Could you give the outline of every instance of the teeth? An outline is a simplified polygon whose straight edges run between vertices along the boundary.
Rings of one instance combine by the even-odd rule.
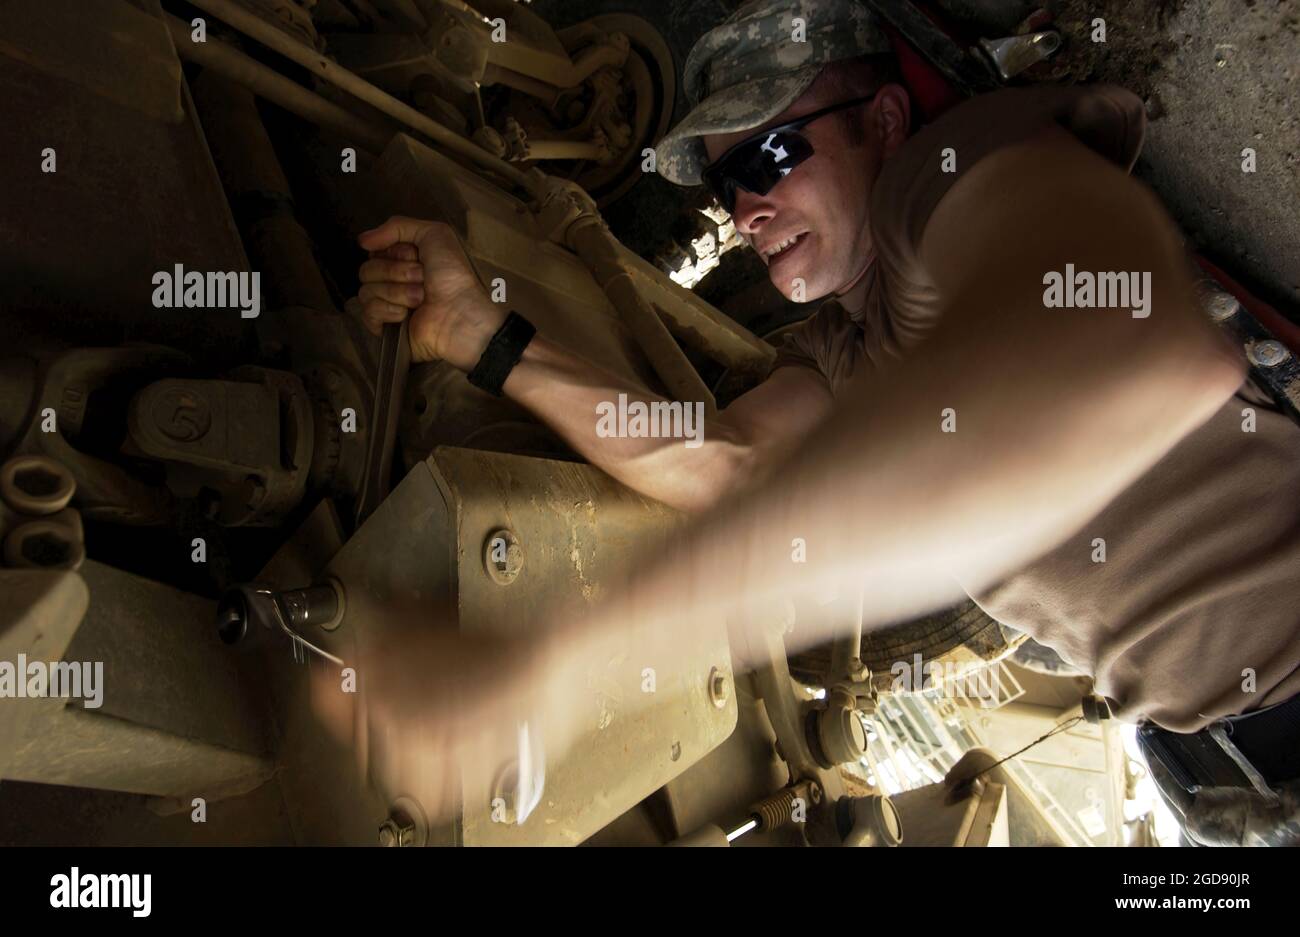
[[[790,247],[798,240],[801,235],[797,235],[782,241],[765,252],[765,256],[770,258]]]

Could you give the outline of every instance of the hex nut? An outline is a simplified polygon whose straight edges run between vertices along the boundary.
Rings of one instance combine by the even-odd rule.
[[[25,455],[11,458],[0,467],[0,495],[9,506],[20,513],[42,516],[58,513],[67,507],[75,492],[75,480],[69,471],[60,463],[46,456]]]
[[[4,538],[2,551],[5,564],[14,568],[32,568],[77,570],[85,560],[84,538],[80,515],[73,509],[65,509],[55,515],[25,522],[11,529]]]
[[[729,687],[726,674],[715,666],[710,672],[708,683],[709,696],[714,706],[719,709],[725,708],[729,698]]]
[[[866,733],[855,710],[844,706],[833,705],[816,713],[815,729],[821,749],[830,761],[827,767],[855,762],[862,758],[866,750]]]
[[[484,568],[491,579],[499,585],[509,585],[518,577],[524,562],[523,547],[512,530],[501,528],[491,532],[484,543],[483,554]]]
[[[378,832],[378,845],[385,847],[402,847],[423,846],[427,844],[428,826],[423,812],[418,803],[408,797],[399,797],[391,806],[389,816],[380,826]]]

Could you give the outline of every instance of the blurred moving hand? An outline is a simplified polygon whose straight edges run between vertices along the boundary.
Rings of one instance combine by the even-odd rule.
[[[497,637],[469,635],[427,626],[395,629],[363,642],[344,656],[345,666],[356,670],[355,692],[348,692],[338,666],[312,658],[311,701],[316,716],[341,744],[353,747],[361,777],[391,802],[401,795],[417,799],[433,823],[454,818],[464,793],[467,810],[491,811],[493,781],[512,772],[515,779],[509,805],[522,821],[543,793],[545,759],[563,755],[579,723],[572,698],[573,668],[565,663],[561,639],[512,641]]]

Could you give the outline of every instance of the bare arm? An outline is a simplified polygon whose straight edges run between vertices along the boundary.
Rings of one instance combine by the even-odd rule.
[[[684,511],[704,511],[728,493],[753,482],[762,465],[769,465],[778,454],[812,429],[830,410],[831,396],[816,373],[803,368],[783,368],[700,428],[698,445],[687,446],[682,438],[598,436],[599,407],[615,405],[620,397],[648,403],[665,400],[637,384],[573,353],[551,337],[538,334],[502,386],[506,395],[523,405],[583,457],[634,490]],[[376,331],[384,321],[400,321],[412,307],[411,341],[414,360],[440,358],[465,371],[471,370],[507,314],[483,292],[452,230],[445,224],[397,218],[362,236],[362,245],[379,254],[361,268],[366,322]]]
[[[713,506],[727,494],[754,482],[764,465],[770,465],[791,444],[808,433],[830,410],[831,397],[818,376],[805,368],[782,368],[704,425],[701,445],[689,449],[681,439],[599,437],[596,432],[597,406],[627,394],[628,400],[655,401],[663,399],[593,364],[544,337],[536,337],[506,381],[503,389],[550,427],[584,458],[635,490],[684,511],[698,512]]]

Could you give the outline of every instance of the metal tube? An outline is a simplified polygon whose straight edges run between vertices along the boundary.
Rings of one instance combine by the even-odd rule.
[[[595,44],[584,49],[576,57],[562,52],[555,52],[525,41],[505,43],[488,43],[488,57],[491,64],[531,77],[564,90],[576,88],[603,67],[623,68],[631,45],[626,35],[618,33],[603,33]]]
[[[835,605],[834,613],[837,617],[832,648],[830,671],[828,677],[831,682],[846,680],[853,683],[856,679],[852,671],[860,665],[862,630],[863,597],[860,585],[847,580],[841,587],[841,595]],[[844,590],[851,590],[848,595],[844,596]]]
[[[587,141],[552,140],[528,140],[527,147],[529,160],[587,160],[598,161],[609,156],[608,149],[593,142]]]
[[[729,834],[716,825],[707,825],[668,843],[669,847],[728,847],[730,843]]]
[[[353,114],[285,77],[226,43],[213,39],[198,44],[190,40],[190,27],[176,17],[165,13],[165,23],[172,35],[178,54],[185,59],[215,72],[292,113],[328,129],[342,137],[353,139],[363,148],[375,154],[381,154],[393,134]]]
[[[621,68],[624,64],[629,50],[626,46],[621,48],[611,44],[601,44],[583,50],[575,60],[572,69],[562,74],[561,80],[566,88],[578,86],[600,68],[605,67]]]
[[[787,651],[784,640],[785,621],[778,617],[750,619],[747,609],[745,623],[732,621],[733,651],[741,647],[753,669],[753,677],[761,700],[779,745],[782,756],[789,766],[793,777],[811,778],[820,776],[821,768],[809,747],[805,727],[801,702],[795,696],[794,684],[789,672]]]
[[[725,366],[752,377],[756,383],[766,377],[776,354],[776,349],[690,291],[677,285],[641,257],[624,248],[619,253],[620,260],[638,292],[662,311],[665,325],[671,333]]]
[[[389,493],[392,460],[396,439],[399,413],[410,365],[411,354],[409,333],[410,321],[409,316],[400,323],[385,323],[382,332],[375,397],[371,417],[370,436],[361,491],[357,501],[356,526],[360,527]]]
[[[254,269],[264,271],[267,300],[282,311],[283,335],[294,335],[289,352],[294,369],[304,374],[324,362],[342,368],[361,387],[367,370],[317,263],[312,239],[294,215],[290,186],[259,115],[252,90],[214,70],[205,72],[192,85],[194,101],[217,169]]]
[[[481,81],[483,85],[499,84],[525,93],[540,100],[549,107],[553,107],[560,93],[560,89],[543,81],[489,62],[485,67]]]
[[[425,135],[442,147],[502,177],[535,197],[539,194],[537,184],[530,176],[487,152],[315,51],[308,48],[270,24],[229,0],[192,0],[192,5],[208,13],[374,107],[382,112]]]
[[[566,234],[568,242],[587,265],[643,351],[673,399],[684,401],[702,401],[709,417],[716,413],[716,405],[712,395],[683,352],[677,345],[654,309],[639,293],[629,274],[619,260],[618,243],[602,220],[595,215],[573,222]]]
[[[290,186],[259,116],[251,90],[215,71],[205,73],[193,84],[193,94],[216,166],[255,268],[265,271],[268,299],[276,308],[299,307],[323,314],[334,311],[334,303],[315,260],[311,239],[293,214]]]

